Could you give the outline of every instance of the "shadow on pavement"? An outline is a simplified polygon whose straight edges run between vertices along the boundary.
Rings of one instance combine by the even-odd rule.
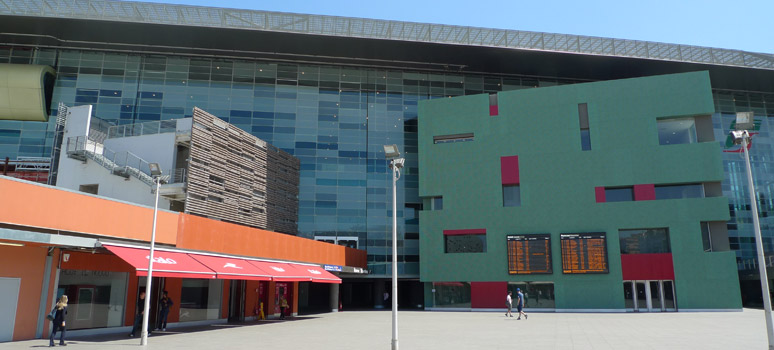
[[[186,327],[177,327],[163,331],[153,331],[148,338],[164,337],[165,336],[182,334],[203,332],[234,328],[267,325],[278,323],[303,321],[318,318],[313,316],[298,316],[294,317],[289,317],[283,320],[275,319],[234,323],[227,323]],[[67,344],[95,345],[99,345],[98,343],[113,341],[132,339],[139,340],[140,336],[139,332],[135,337],[129,337],[125,331],[120,333],[115,333],[95,335],[89,335],[68,337]],[[48,347],[48,345],[37,345],[31,347]],[[125,344],[127,345],[136,346],[133,344]],[[58,337],[55,341],[58,343]]]

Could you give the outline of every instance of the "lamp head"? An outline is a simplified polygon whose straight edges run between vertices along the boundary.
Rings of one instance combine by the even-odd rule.
[[[737,112],[736,117],[735,130],[750,130],[754,129],[754,112]]]
[[[160,166],[158,163],[149,163],[150,173],[152,176],[157,177],[155,176],[160,176],[162,173]]]
[[[400,153],[397,145],[393,144],[394,145],[384,145],[385,157],[388,159],[392,159],[400,157]]]
[[[730,131],[730,136],[732,136],[734,145],[742,144],[743,139],[748,138],[749,138],[749,133],[745,130],[734,130]]]

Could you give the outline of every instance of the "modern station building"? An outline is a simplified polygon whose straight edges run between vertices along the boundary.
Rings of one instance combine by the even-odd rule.
[[[418,104],[423,100],[698,71],[708,71],[713,111],[700,107],[710,116],[713,138],[719,144],[724,176],[715,179],[728,203],[728,247],[735,252],[744,303],[760,300],[750,213],[744,188],[743,164],[735,146],[724,141],[737,112],[753,111],[759,127],[751,149],[766,248],[771,251],[774,228],[767,220],[774,207],[769,161],[773,156],[769,119],[774,113],[774,55],[672,44],[557,34],[351,18],[120,1],[4,0],[0,12],[0,63],[50,65],[56,76],[50,113],[54,116],[59,101],[69,106],[93,105],[93,115],[120,126],[190,117],[196,106],[292,155],[300,161],[297,236],[366,249],[368,277],[344,278],[342,288],[357,297],[345,302],[344,307],[381,307],[391,268],[390,172],[381,146],[397,143],[407,162],[398,186],[398,240],[399,302],[402,307],[424,308],[432,288],[421,281],[420,237],[425,237],[419,213],[434,209],[431,198],[420,196],[420,176],[425,170],[419,165]],[[51,157],[57,123],[52,116],[49,122],[0,121],[0,157],[9,157],[11,162],[27,157]],[[610,248],[620,229],[664,227],[610,224],[604,228]],[[724,250],[725,242],[706,241],[703,250]],[[657,179],[644,179],[620,186],[655,184]],[[677,299],[691,295],[677,287]],[[58,209],[52,205],[42,211],[54,215]],[[567,234],[557,226],[556,231],[534,233]],[[589,128],[592,148],[597,134]],[[713,214],[709,221],[726,220]],[[704,181],[704,174],[690,181]],[[440,282],[459,283],[459,278]],[[551,236],[553,245],[561,238]]]
[[[609,311],[738,310],[742,308],[734,254],[729,248],[727,199],[720,188],[723,177],[720,146],[714,139],[711,116],[714,112],[709,74],[705,72],[688,73],[550,87],[422,101],[419,114],[420,196],[426,199],[420,218],[421,279],[425,284],[426,307],[441,309],[485,309],[502,308],[504,294],[519,287],[525,293],[527,308],[563,311]]]

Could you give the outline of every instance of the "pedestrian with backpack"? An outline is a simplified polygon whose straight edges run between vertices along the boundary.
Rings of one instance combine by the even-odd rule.
[[[51,319],[53,324],[53,328],[50,336],[50,340],[49,347],[55,346],[54,341],[55,336],[57,331],[61,331],[60,335],[60,339],[59,346],[66,346],[66,343],[64,341],[66,330],[65,316],[67,313],[67,308],[68,298],[66,295],[62,295],[57,302],[54,308],[47,318]]]

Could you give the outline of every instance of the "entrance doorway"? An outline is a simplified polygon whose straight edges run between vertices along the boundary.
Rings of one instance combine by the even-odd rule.
[[[626,310],[635,312],[669,312],[678,310],[675,301],[674,281],[670,280],[638,280],[634,281],[624,281],[623,286]]]
[[[245,281],[241,280],[230,280],[229,305],[228,322],[244,322],[244,316],[245,290],[246,286]]]

